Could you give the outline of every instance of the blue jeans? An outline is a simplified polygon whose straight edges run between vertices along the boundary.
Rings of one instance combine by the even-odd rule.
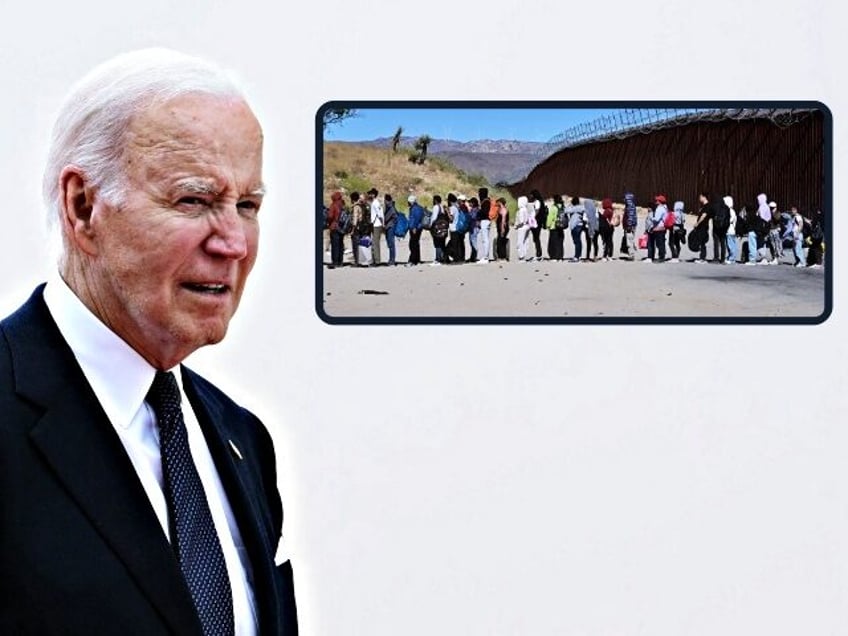
[[[575,254],[574,258],[580,259],[582,252],[582,238],[583,230],[582,226],[578,225],[577,227],[571,229],[571,233],[575,248]]]
[[[331,264],[334,266],[341,266],[343,263],[343,255],[344,249],[343,244],[344,238],[344,234],[336,230],[332,230],[330,233],[331,251]]]
[[[749,258],[749,262],[757,263],[757,253],[758,249],[757,244],[757,234],[753,231],[749,231],[748,236]]]
[[[478,237],[480,229],[476,224],[475,227],[468,232],[469,241],[471,250],[471,255],[475,257],[477,256],[477,245]]]
[[[732,262],[736,262],[738,258],[738,241],[736,235],[727,235],[726,240],[728,252],[728,260]]]
[[[794,239],[793,248],[795,260],[796,264],[800,263],[803,264],[805,263],[803,247],[803,236],[798,236],[800,237]]]
[[[660,232],[650,232],[648,235],[648,258],[653,261],[655,257],[661,260],[665,260],[665,231]]]
[[[396,253],[395,243],[394,226],[390,227],[387,227],[384,234],[386,239],[387,244],[389,253],[389,264],[394,266]]]

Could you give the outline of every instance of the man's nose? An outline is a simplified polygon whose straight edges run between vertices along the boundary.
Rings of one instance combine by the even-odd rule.
[[[243,259],[247,254],[248,250],[247,229],[245,225],[249,222],[241,216],[235,206],[227,206],[226,208],[218,210],[212,220],[212,231],[205,244],[206,251],[211,254],[235,260]]]

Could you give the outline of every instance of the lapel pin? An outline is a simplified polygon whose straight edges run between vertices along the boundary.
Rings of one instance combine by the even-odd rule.
[[[240,451],[233,441],[228,439],[229,444],[232,450],[234,455],[240,460],[244,459]]]

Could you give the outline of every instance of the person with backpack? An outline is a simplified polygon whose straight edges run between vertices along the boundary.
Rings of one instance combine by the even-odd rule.
[[[706,263],[707,242],[710,234],[710,224],[714,215],[714,209],[711,203],[710,196],[705,190],[698,194],[700,206],[697,219],[693,228],[690,234],[690,249],[696,249],[694,245],[698,245],[698,256],[693,262],[701,264]]]
[[[583,203],[584,209],[583,224],[583,228],[586,238],[586,261],[593,262],[598,259],[599,244],[598,246],[599,234],[599,217],[594,199],[585,199]],[[591,256],[594,252],[594,257]]]
[[[636,256],[636,242],[635,233],[638,223],[638,218],[635,193],[630,192],[626,192],[624,196],[625,207],[622,219],[622,227],[624,232],[623,241],[623,247],[626,249],[627,257],[630,261],[634,261]]]
[[[564,203],[561,195],[554,195],[552,203],[548,209],[548,213],[546,222],[546,226],[549,232],[548,237],[548,256],[550,260],[562,261],[564,257]]]
[[[331,203],[328,209],[328,227],[330,235],[331,251],[331,261],[328,267],[330,269],[337,267],[341,267],[343,263],[343,245],[344,233],[340,230],[339,222],[344,208],[343,201],[343,196],[341,192],[337,191],[332,193],[331,198]]]
[[[483,264],[488,263],[490,255],[490,235],[492,223],[490,216],[492,209],[492,203],[488,196],[488,192],[487,188],[480,188],[478,192],[480,196],[480,206],[477,213],[479,230],[477,236],[477,247],[478,263]]]
[[[724,265],[727,261],[727,235],[730,224],[730,209],[725,203],[723,199],[716,197],[710,199],[709,205],[713,208],[713,224],[712,231],[714,261]]]
[[[362,228],[362,224],[365,214],[365,209],[361,200],[361,195],[357,190],[350,193],[350,199],[352,207],[352,219],[351,242],[351,248],[355,266],[359,266],[359,241],[361,237],[360,231]],[[370,223],[367,231],[370,236]]]
[[[531,212],[534,216],[531,225],[531,232],[533,239],[535,250],[535,260],[542,260],[541,232],[547,221],[547,206],[545,205],[544,198],[538,190],[534,188],[529,195],[529,202],[531,205]]]
[[[602,256],[601,260],[605,262],[610,260],[613,256],[613,239],[615,224],[617,220],[613,207],[613,203],[611,198],[607,197],[602,200],[602,211],[599,217],[599,231],[602,242]]]
[[[396,264],[396,254],[395,239],[396,237],[394,232],[397,220],[397,210],[391,194],[384,194],[384,234],[386,241],[389,254],[389,258],[388,265],[393,266]]]
[[[457,215],[455,220],[456,234],[456,243],[454,247],[455,263],[465,263],[465,247],[466,237],[469,231],[471,224],[467,198],[463,195],[458,195],[456,205]]]
[[[824,243],[824,216],[820,210],[816,210],[812,215],[810,222],[810,244],[807,256],[807,265],[814,269],[821,268],[823,263]]]
[[[527,241],[530,234],[531,226],[531,222],[535,221],[534,215],[535,211],[529,201],[527,196],[520,196],[517,200],[518,209],[516,214],[514,226],[517,232],[517,246],[518,259],[522,262],[527,260]]]
[[[781,234],[780,215],[778,211],[776,202],[772,201],[768,203],[771,214],[771,220],[769,226],[766,242],[771,256],[770,264],[778,265],[780,260],[783,256],[783,247]]]
[[[737,262],[739,253],[738,246],[737,230],[738,216],[734,208],[734,202],[732,197],[728,195],[723,198],[724,205],[728,208],[730,219],[726,235],[727,255],[726,264],[734,264]]]
[[[747,210],[747,206],[743,205],[741,210],[736,213],[735,231],[737,239],[738,253],[737,262],[748,264],[748,249],[747,240],[749,225],[749,214]]]
[[[447,213],[443,209],[441,196],[437,194],[433,196],[433,205],[431,216],[430,230],[433,241],[435,253],[434,260],[430,266],[437,266],[447,263],[447,256],[446,243],[449,230],[450,221]]]
[[[489,220],[491,223],[489,226],[489,261],[498,260],[497,250],[498,238],[500,235],[500,230],[499,226],[501,221],[501,204],[493,197],[489,197]],[[507,230],[509,227],[509,221],[507,221]]]
[[[494,202],[493,206],[496,210],[497,218],[496,227],[497,231],[495,255],[497,260],[509,260],[510,256],[510,249],[508,236],[510,227],[509,220],[509,213],[506,200],[501,196]]]
[[[380,246],[382,235],[384,231],[384,213],[383,208],[378,197],[378,189],[372,188],[367,193],[370,206],[370,220],[372,227],[371,242],[373,263],[375,265],[379,265],[381,260]]]
[[[568,262],[579,263],[582,255],[582,236],[584,232],[584,208],[580,201],[580,198],[575,196],[571,198],[569,206],[566,209],[569,215],[568,228],[571,235],[574,247],[574,255]]]
[[[421,263],[420,250],[420,241],[422,230],[422,222],[425,210],[417,203],[416,195],[409,195],[408,199],[409,209],[409,259],[407,265],[410,266],[418,265]]]
[[[669,213],[672,218],[671,227],[667,221],[665,225],[668,230],[668,242],[671,253],[670,263],[679,263],[681,247],[686,235],[685,224],[685,206],[683,201],[675,201],[673,205],[673,210]]]
[[[665,221],[668,213],[665,195],[659,194],[655,196],[653,210],[649,211],[645,221],[645,231],[648,237],[647,252],[647,257],[641,262],[652,263],[664,262],[666,253],[665,235],[666,231]]]
[[[791,206],[789,226],[791,227],[791,237],[795,262],[794,267],[804,267],[804,228],[805,220],[798,210],[797,206]]]
[[[446,250],[446,263],[453,262],[459,262],[459,251],[460,233],[457,229],[457,224],[459,220],[460,209],[457,196],[453,193],[447,194],[447,214],[449,221],[449,232]]]
[[[767,195],[761,192],[757,197],[758,208],[756,214],[752,217],[748,214],[748,260],[746,264],[751,265],[757,265],[759,245],[762,245],[763,237],[767,235],[768,229],[771,219],[771,211],[767,203]]]
[[[470,249],[470,256],[467,262],[477,262],[478,258],[477,246],[480,229],[479,215],[480,211],[479,200],[475,197],[471,197],[468,201],[469,229],[468,234]]]

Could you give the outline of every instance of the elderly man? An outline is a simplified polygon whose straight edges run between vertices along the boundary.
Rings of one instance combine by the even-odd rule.
[[[75,86],[58,115],[44,179],[45,198],[63,243],[58,275],[39,287],[20,309],[0,323],[0,573],[0,634],[297,634],[291,567],[287,560],[274,564],[281,537],[282,508],[276,485],[274,452],[268,433],[258,419],[180,363],[197,348],[223,339],[256,257],[262,196],[262,132],[245,99],[224,73],[201,61],[166,50],[127,53],[97,68]]]

